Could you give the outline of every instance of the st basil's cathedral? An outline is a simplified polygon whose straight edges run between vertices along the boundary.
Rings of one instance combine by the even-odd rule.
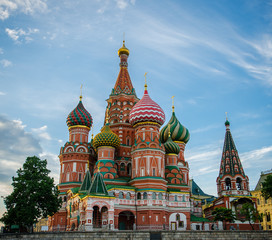
[[[165,112],[150,96],[145,82],[143,97],[139,99],[134,88],[128,72],[128,62],[129,52],[123,40],[123,46],[117,51],[120,59],[120,71],[114,86],[107,100],[104,125],[99,133],[89,139],[89,133],[93,122],[91,114],[85,109],[81,95],[78,104],[68,116],[66,121],[69,132],[69,139],[60,150],[59,158],[60,162],[60,178],[58,187],[63,201],[61,209],[49,219],[49,230],[72,231],[91,231],[95,229],[124,230],[188,230],[201,219],[200,228],[207,219],[202,218],[202,211],[201,200],[213,197],[204,193],[193,180],[189,180],[189,166],[184,157],[185,148],[190,138],[189,130],[182,125],[176,116],[174,105],[172,105],[172,115],[170,119],[165,125]],[[224,185],[236,187],[235,182],[241,187],[248,189],[248,179],[243,177],[238,181],[231,179],[227,180],[220,169],[220,176],[217,181],[220,193],[232,189]],[[230,150],[223,155],[228,159],[228,154],[236,154]],[[241,168],[241,164],[237,160],[237,167]],[[204,227],[209,229],[209,223]]]

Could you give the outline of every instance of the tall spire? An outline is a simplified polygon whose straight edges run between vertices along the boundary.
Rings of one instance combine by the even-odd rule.
[[[227,118],[225,124],[226,128],[226,132],[224,142],[222,157],[220,171],[220,176],[223,175],[227,174],[233,176],[237,174],[241,174],[241,175],[245,176],[242,165],[239,158],[238,152],[235,145],[229,126],[231,126]]]
[[[218,191],[218,196],[227,195],[249,195],[248,177],[245,175],[235,144],[229,127],[230,124],[226,116],[225,127],[226,125],[226,130],[223,149],[220,167],[219,175],[217,179]]]
[[[128,72],[127,67],[128,66],[127,59],[129,55],[129,51],[126,47],[125,44],[125,40],[123,40],[123,44],[121,48],[118,51],[118,55],[120,58],[120,69],[119,74],[116,81],[114,88],[113,87],[111,95],[117,95],[122,94],[131,95],[135,95],[136,97],[135,89],[134,89]]]

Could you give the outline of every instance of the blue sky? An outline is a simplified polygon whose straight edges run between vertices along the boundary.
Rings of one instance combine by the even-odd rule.
[[[216,195],[216,179],[218,175],[225,132],[225,112],[227,112],[233,137],[245,171],[250,180],[250,188],[254,189],[261,171],[272,169],[272,1],[251,0],[221,1],[181,0],[177,1],[103,0],[84,1],[22,0],[0,0],[0,165],[0,195],[6,196],[11,190],[11,178],[28,156],[37,155],[48,160],[48,166],[58,183],[59,166],[58,157],[60,147],[68,140],[68,131],[65,118],[78,103],[80,92],[80,85],[83,84],[83,104],[94,118],[94,134],[98,133],[102,125],[107,99],[119,73],[119,59],[116,51],[121,47],[124,33],[127,46],[130,50],[129,62],[129,73],[139,98],[143,96],[144,73],[148,71],[147,82],[150,96],[164,109],[168,121],[171,114],[171,96],[175,96],[176,115],[182,124],[188,128],[192,136],[186,147],[185,156],[190,166],[190,175],[205,192]],[[3,202],[0,198],[0,217],[3,211]]]

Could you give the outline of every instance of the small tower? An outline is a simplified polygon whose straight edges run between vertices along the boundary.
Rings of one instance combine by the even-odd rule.
[[[178,155],[178,166],[181,171],[183,175],[183,182],[187,185],[189,185],[189,166],[187,161],[185,161],[184,155],[185,147],[188,142],[190,138],[190,134],[187,128],[186,128],[180,123],[175,114],[175,111],[174,104],[172,101],[172,115],[170,120],[169,120],[168,124],[163,127],[160,132],[160,139],[162,143],[165,143],[168,139],[169,132],[171,132],[171,137],[174,142],[179,145],[180,151]],[[170,125],[170,128],[167,126]]]
[[[88,164],[93,165],[94,163],[94,151],[88,142],[88,135],[93,122],[90,114],[84,107],[82,101],[82,96],[80,96],[80,100],[76,108],[68,115],[67,120],[67,124],[69,132],[69,141],[61,148],[59,158],[61,167],[59,188],[60,192],[65,192],[70,189],[74,187],[79,187],[81,184],[87,171]]]
[[[171,137],[171,133],[169,129],[168,137],[167,141],[164,144],[166,154],[165,159],[165,178],[168,182],[168,184],[179,184],[179,185],[183,183],[183,177],[181,172],[177,165],[178,165],[178,155],[180,151],[180,148],[178,144],[174,142],[173,141]],[[170,129],[170,124],[168,124],[168,128]]]
[[[104,179],[109,181],[109,180],[113,179],[118,178],[116,165],[114,159],[115,161],[115,150],[120,144],[120,140],[118,136],[114,133],[112,131],[109,126],[108,119],[108,117],[106,117],[106,123],[104,127],[102,129],[100,133],[95,136],[93,141],[93,145],[97,150],[97,162],[94,170],[94,174],[101,173]]]
[[[219,177],[218,175],[217,180],[217,189],[219,197],[224,195],[229,196],[246,196],[250,195],[249,188],[249,182],[248,178],[245,174],[236,148],[230,130],[230,123],[227,118],[225,123],[226,131],[223,149],[220,167]]]
[[[108,117],[109,119],[108,121],[111,129],[120,139],[120,145],[116,150],[118,156],[116,160],[118,171],[118,175],[122,177],[131,177],[131,147],[134,141],[134,130],[132,126],[129,122],[129,114],[132,107],[136,104],[139,99],[137,98],[136,93],[131,81],[128,70],[128,65],[127,60],[129,55],[129,51],[125,45],[125,41],[123,41],[123,45],[118,51],[118,55],[120,58],[120,70],[114,87],[107,101],[107,108],[109,111]],[[106,123],[106,116],[105,121]]]
[[[164,153],[164,148],[159,139],[159,132],[160,126],[165,122],[165,114],[160,106],[150,98],[147,89],[147,84],[145,84],[145,90],[142,98],[132,109],[129,116],[130,122],[133,126],[135,130],[135,141],[131,151],[132,159],[132,177],[131,184],[139,189],[155,189],[166,190],[165,172]]]

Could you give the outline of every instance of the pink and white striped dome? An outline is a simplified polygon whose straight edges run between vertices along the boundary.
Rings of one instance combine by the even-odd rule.
[[[161,125],[163,124],[165,120],[165,116],[164,112],[160,106],[155,102],[152,100],[148,94],[148,92],[145,88],[144,94],[141,100],[132,108],[130,112],[129,119],[131,124],[134,125],[140,122],[155,122]]]

